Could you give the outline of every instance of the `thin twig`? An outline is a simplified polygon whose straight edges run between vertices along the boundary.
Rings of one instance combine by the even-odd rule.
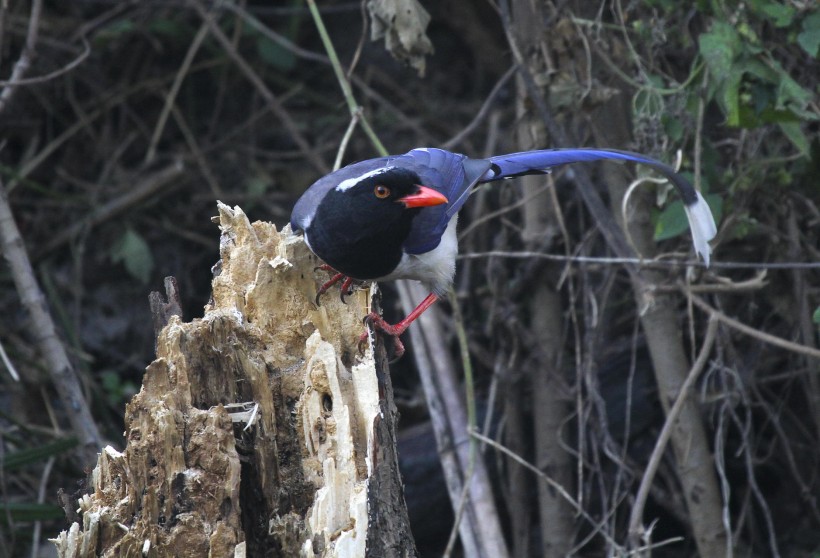
[[[46,492],[51,472],[57,459],[52,455],[47,461],[42,473],[38,489],[37,504],[44,504],[46,497]],[[41,542],[42,521],[35,521],[34,528],[32,534],[32,540],[31,557],[36,558],[40,557],[39,546]]]
[[[653,184],[669,184],[669,180],[665,178],[659,178],[647,176],[640,176],[628,185],[621,201],[621,217],[624,224],[630,222],[629,216],[629,202],[634,191],[641,185],[646,182]],[[633,239],[630,227],[624,225],[623,229],[627,241],[636,254],[643,258]],[[673,168],[678,171],[682,162],[682,153],[678,150],[675,163]]]
[[[4,185],[0,181],[0,245],[2,252],[9,264],[17,292],[29,315],[30,330],[47,364],[49,374],[74,430],[81,442],[80,458],[82,466],[90,466],[95,460],[97,451],[101,446],[101,437],[90,411],[74,368],[60,339],[35,275],[21,235],[13,214]],[[15,65],[7,85],[0,93],[0,113],[7,106],[35,55],[42,4],[42,0],[33,0],[30,15],[25,45]]]
[[[203,177],[210,187],[214,199],[221,199],[225,197],[225,193],[220,186],[208,160],[198,143],[196,136],[187,124],[178,106],[174,104],[171,111],[175,121],[187,144],[198,166]]]
[[[459,243],[477,228],[486,222],[510,212],[529,203],[552,187],[554,185],[549,181],[545,181],[543,186],[522,197],[514,203],[508,204],[497,210],[485,213],[479,218],[477,218],[461,231],[458,234]]]
[[[176,75],[170,90],[165,97],[165,102],[162,110],[159,116],[147,150],[145,155],[144,164],[148,164],[154,159],[156,152],[156,148],[162,135],[169,116],[174,105],[182,84],[185,78],[189,73],[193,61],[209,31],[207,23],[203,22],[188,48],[186,55]]]
[[[460,503],[464,484],[470,483],[469,497],[464,510],[465,520],[460,523],[459,530],[463,547],[467,556],[502,558],[508,555],[501,531],[498,515],[487,470],[482,460],[474,460],[474,470],[471,476],[466,476],[469,471],[469,434],[466,426],[468,421],[460,385],[455,373],[456,367],[447,349],[440,321],[438,308],[433,307],[421,315],[417,321],[418,326],[409,328],[414,353],[435,432],[441,462],[447,478],[448,493],[456,512]],[[414,303],[424,292],[419,283],[400,280],[397,284],[403,307],[412,309]]]
[[[349,82],[342,67],[335,49],[327,31],[318,9],[314,0],[306,0],[315,24],[332,65],[336,77],[342,91],[352,117],[355,117],[362,112],[355,99]],[[389,154],[375,133],[364,115],[358,117],[363,130],[366,134],[380,155],[385,156]]]
[[[241,17],[258,31],[296,56],[310,61],[332,66],[334,65],[329,57],[300,47],[266,26],[247,11],[233,3],[228,2],[223,6]],[[402,123],[414,131],[422,139],[429,138],[429,133],[417,123],[415,119],[405,114],[385,97],[370,87],[366,81],[351,73],[356,60],[354,55],[354,60],[347,72],[343,72],[346,79],[362,91],[366,97],[375,101],[391,113]],[[320,11],[326,11],[326,7]],[[481,120],[478,116],[475,120]],[[375,133],[372,137],[376,137]]]
[[[64,66],[47,74],[30,78],[26,78],[20,79],[15,82],[11,80],[0,80],[0,87],[5,87],[9,85],[22,86],[43,83],[54,79],[71,71],[82,63],[90,55],[91,49],[87,40],[82,37],[83,50],[76,58]]]
[[[781,348],[818,359],[820,359],[820,350],[793,342],[787,340],[761,331],[746,325],[726,315],[722,312],[712,307],[699,297],[686,289],[685,285],[681,285],[681,289],[685,292],[698,307],[710,314],[710,316],[741,332],[770,344],[777,346]]]
[[[643,513],[647,497],[665,449],[671,437],[674,426],[692,387],[699,376],[705,365],[715,340],[718,322],[713,316],[709,321],[703,345],[699,355],[682,385],[675,401],[668,413],[663,427],[659,435],[637,492],[630,516],[629,525],[629,532],[633,547],[637,547],[644,533],[644,529],[642,525]]]
[[[38,37],[40,18],[43,4],[42,0],[33,0],[31,6],[26,38],[25,44],[18,59],[13,68],[12,73],[5,86],[0,93],[0,113],[7,106],[28,70],[35,55],[35,49]]]
[[[361,109],[351,117],[348,127],[343,136],[338,149],[336,158],[333,165],[333,170],[336,170],[340,168],[350,140],[360,120],[362,112]]]
[[[221,2],[220,6],[225,8],[242,18],[258,31],[281,47],[298,57],[311,61],[329,64],[329,59],[324,55],[303,48],[271,29],[244,8],[231,1]]]
[[[5,366],[10,375],[15,381],[19,382],[20,378],[13,364],[9,358],[1,342],[0,343],[0,358]]]
[[[690,292],[697,293],[734,293],[746,291],[750,291],[762,289],[769,284],[766,280],[767,270],[759,270],[753,277],[740,281],[734,281],[717,276],[716,278],[720,283],[698,284],[687,283],[687,288]],[[659,292],[678,292],[681,288],[677,285],[655,285],[655,290]]]
[[[35,253],[34,259],[37,259],[68,242],[86,228],[95,226],[108,220],[139,203],[156,193],[161,191],[166,192],[171,188],[164,188],[183,173],[185,167],[179,160],[172,164],[141,179],[128,191],[123,195],[111,200],[94,211],[84,218],[77,221],[67,228],[54,234],[52,240]]]
[[[19,183],[25,179],[63,145],[84,128],[92,121],[104,114],[109,108],[105,102],[104,102],[94,110],[86,115],[80,120],[74,123],[59,135],[49,142],[34,156],[23,164],[9,181],[6,189],[9,194],[14,190]]]
[[[63,403],[63,407],[81,444],[80,457],[83,466],[89,466],[94,462],[97,452],[102,445],[101,437],[84,396],[77,374],[58,335],[56,327],[48,310],[45,298],[40,288],[11,209],[5,189],[0,181],[0,246],[10,268],[19,297],[29,316],[30,332],[47,364],[47,368],[57,393]]]
[[[498,95],[515,73],[517,68],[513,65],[503,75],[492,89],[474,118],[467,126],[454,136],[440,145],[444,149],[452,149],[462,142],[468,136],[473,132],[478,125],[482,122],[493,105]]]
[[[519,259],[542,259],[582,264],[599,264],[603,265],[620,264],[629,264],[644,267],[671,268],[698,267],[705,267],[704,263],[697,261],[654,258],[650,259],[619,257],[571,256],[532,251],[506,251],[494,250],[490,251],[459,254],[458,259],[504,258]],[[711,262],[709,269],[820,269],[820,262],[740,262],[723,261],[719,262]]]
[[[464,385],[467,411],[468,431],[477,431],[477,419],[473,371],[468,340],[463,318],[457,296],[452,286],[449,291],[449,300],[453,313],[453,320],[459,344],[461,362],[464,373]],[[449,557],[453,550],[457,537],[458,529],[466,504],[477,457],[477,443],[475,437],[470,437],[469,459],[464,486],[456,513],[454,525],[443,556]]]
[[[559,147],[568,147],[570,143],[567,133],[556,121],[543,98],[539,93],[534,78],[528,70],[524,61],[524,57],[511,30],[511,22],[510,9],[508,0],[499,0],[499,6],[503,25],[514,59],[518,66],[518,72],[529,94],[530,98],[554,144]],[[613,215],[606,208],[583,166],[574,169],[579,192],[584,203],[592,215],[594,222],[613,251],[621,257],[631,258],[633,252],[627,243],[622,232],[615,222]],[[627,272],[636,279],[638,279],[636,270],[628,265]]]
[[[485,444],[486,444],[509,457],[517,463],[530,471],[545,482],[563,498],[567,502],[572,506],[576,513],[583,517],[588,521],[590,525],[599,526],[599,523],[591,516],[584,509],[566,490],[562,485],[554,480],[541,470],[508,448],[496,441],[478,432],[472,431],[470,435]],[[619,545],[605,530],[599,529],[601,536],[606,539],[611,548],[617,548]]]
[[[329,170],[326,164],[308,142],[300,131],[298,126],[273,93],[245,59],[239,53],[235,47],[216,22],[213,12],[207,11],[199,0],[191,0],[194,7],[201,18],[208,26],[210,31],[225,51],[270,107],[272,111],[277,117],[287,130],[293,140],[305,157],[318,172],[326,174]]]
[[[743,453],[743,458],[750,490],[758,504],[759,510],[763,517],[768,533],[768,544],[770,552],[769,556],[773,558],[781,558],[778,547],[776,531],[771,511],[757,481],[757,476],[755,473],[759,468],[758,464],[747,444],[743,445],[747,448]],[[741,440],[751,440],[752,417],[751,406],[747,403],[743,408],[745,412],[745,420],[741,421],[737,413],[733,412],[730,415],[737,428],[742,434]],[[732,558],[731,554],[726,558]]]

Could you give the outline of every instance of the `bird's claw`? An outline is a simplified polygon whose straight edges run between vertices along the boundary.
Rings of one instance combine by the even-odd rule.
[[[354,281],[351,277],[346,277],[342,284],[340,288],[340,298],[342,303],[346,304],[345,297],[353,294],[352,285]]]
[[[388,324],[382,317],[375,312],[371,312],[363,318],[363,323],[376,331],[380,331],[393,339],[394,357],[390,362],[394,362],[403,356],[405,349],[399,337],[405,330],[406,326]],[[321,270],[333,272],[333,276],[318,289],[315,300],[317,306],[319,305],[320,297],[338,282],[342,281],[340,288],[340,300],[346,304],[345,298],[353,293],[352,286],[355,280],[338,272],[327,264],[314,267],[314,271]],[[360,354],[364,353],[365,345],[370,338],[367,331],[358,338],[358,349]]]
[[[337,273],[332,277],[319,288],[316,295],[315,300],[316,305],[318,306],[321,295],[328,291],[331,287],[337,283],[345,277],[342,273]],[[321,268],[322,266],[318,266]]]
[[[375,331],[378,331],[392,338],[394,350],[393,358],[388,362],[393,363],[401,358],[405,352],[405,348],[400,339],[400,335],[404,332],[404,328],[389,324],[379,315],[374,311],[364,317],[363,322]],[[370,339],[367,331],[360,336],[358,344],[360,354],[364,353],[364,344]]]
[[[366,331],[360,335],[357,345],[358,349],[360,355],[363,355],[366,347],[369,340],[369,333],[366,329]]]
[[[335,274],[319,288],[316,295],[315,300],[316,305],[319,306],[320,297],[330,289],[334,285],[342,280],[342,284],[340,288],[340,298],[342,303],[346,304],[345,298],[353,293],[352,285],[355,280],[352,278],[338,272],[327,264],[323,264],[314,268],[314,272],[318,270],[329,271]]]

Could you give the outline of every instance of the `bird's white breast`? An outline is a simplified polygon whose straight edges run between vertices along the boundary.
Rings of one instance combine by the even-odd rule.
[[[399,264],[393,272],[380,279],[385,280],[408,279],[421,281],[427,288],[439,295],[445,294],[453,280],[455,272],[455,265],[458,248],[456,229],[457,215],[450,220],[438,246],[434,249],[426,253],[414,255],[410,254],[404,254]]]

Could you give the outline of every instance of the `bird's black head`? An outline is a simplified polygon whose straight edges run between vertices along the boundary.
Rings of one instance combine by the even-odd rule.
[[[359,279],[374,279],[386,276],[395,269],[402,257],[402,246],[410,231],[413,219],[423,208],[447,203],[447,199],[435,190],[421,185],[417,174],[408,169],[396,167],[387,167],[342,180],[325,194],[319,203],[305,232],[311,249],[328,264],[346,275]]]

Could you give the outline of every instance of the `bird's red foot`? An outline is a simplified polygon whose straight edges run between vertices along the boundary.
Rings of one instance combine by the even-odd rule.
[[[399,336],[404,333],[411,323],[414,321],[436,301],[439,297],[434,293],[430,293],[415,309],[402,320],[394,325],[388,324],[381,316],[374,312],[372,312],[365,317],[364,321],[376,330],[380,331],[393,338],[394,348],[394,357],[393,361],[397,360],[404,354],[405,350]],[[359,339],[359,350],[362,352],[363,343],[367,341],[367,332]]]
[[[402,357],[405,351],[404,346],[400,339],[400,335],[403,334],[409,324],[405,324],[401,322],[395,325],[389,324],[379,315],[375,312],[371,312],[364,318],[364,322],[372,327],[375,331],[379,331],[392,338],[394,349],[392,363]],[[359,351],[363,352],[364,345],[368,340],[368,332],[364,332],[360,337],[359,342]]]
[[[345,297],[352,294],[352,286],[354,279],[346,276],[343,274],[338,272],[327,264],[323,264],[315,269],[320,269],[334,273],[334,275],[318,289],[315,299],[315,302],[318,307],[321,295],[325,293],[333,286],[341,280],[343,280],[340,290],[340,297],[342,302],[346,304]]]

